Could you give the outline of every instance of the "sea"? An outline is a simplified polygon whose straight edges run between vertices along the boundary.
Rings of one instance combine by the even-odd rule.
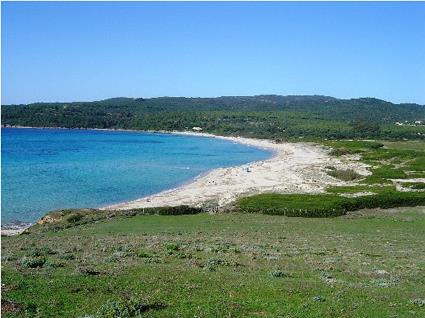
[[[215,168],[235,166],[254,161],[268,159],[272,154],[268,151],[217,138],[160,133],[151,133],[131,131],[81,130],[61,129],[1,128],[1,220],[3,225],[34,222],[49,211],[70,208],[95,208],[136,199],[180,186]]]

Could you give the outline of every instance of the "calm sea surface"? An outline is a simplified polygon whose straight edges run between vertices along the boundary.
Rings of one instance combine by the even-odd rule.
[[[138,198],[178,186],[211,169],[239,165],[252,161],[266,159],[272,154],[266,151],[218,139],[153,133],[50,129],[24,129],[2,128],[1,170],[1,218],[3,224],[18,222],[33,222],[48,211],[65,208],[90,207],[97,207]]]

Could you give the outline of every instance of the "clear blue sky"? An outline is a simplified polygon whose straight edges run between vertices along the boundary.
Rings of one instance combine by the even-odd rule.
[[[425,104],[425,3],[239,3],[142,3],[98,3],[66,2],[58,3],[2,2],[2,104],[42,101],[81,101],[102,99],[111,97],[202,96],[271,94],[322,94],[345,98],[366,96],[380,98],[396,102],[415,102]]]

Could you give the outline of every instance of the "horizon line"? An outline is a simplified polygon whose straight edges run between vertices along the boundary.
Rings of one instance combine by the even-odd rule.
[[[176,98],[199,99],[211,99],[227,97],[247,97],[270,96],[274,96],[289,97],[293,96],[312,97],[326,97],[341,100],[371,99],[375,99],[386,102],[396,105],[407,104],[414,104],[422,106],[425,106],[425,104],[414,102],[395,102],[380,98],[371,96],[367,96],[351,97],[346,98],[342,97],[335,97],[330,95],[316,94],[288,94],[286,95],[282,94],[271,93],[267,94],[240,95],[227,95],[205,96],[178,96],[162,95],[145,97],[145,96],[130,97],[128,96],[119,96],[87,100],[61,101],[39,101],[24,103],[7,103],[3,104],[1,101],[1,106],[12,106],[29,105],[36,104],[73,103],[89,103],[105,101],[107,100],[123,98],[136,100],[137,99],[145,99],[168,98]]]

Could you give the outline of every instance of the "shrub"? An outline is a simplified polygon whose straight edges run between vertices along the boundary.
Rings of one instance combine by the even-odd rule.
[[[289,277],[289,274],[286,273],[280,270],[276,270],[271,272],[268,274],[272,277],[277,278]]]
[[[384,144],[380,143],[371,143],[369,147],[369,148],[374,149],[378,149],[384,147]]]
[[[164,207],[148,208],[142,209],[145,215],[146,214],[150,214],[167,215],[182,215],[193,214],[197,214],[202,212],[201,208],[192,207],[185,205],[180,205],[182,206]]]
[[[335,178],[345,181],[352,181],[357,179],[361,177],[361,175],[351,169],[345,170],[339,170],[335,169],[327,172],[327,174]]]
[[[51,268],[51,269],[60,267],[64,267],[64,264],[62,263],[57,263],[47,259],[43,266],[47,268]]]
[[[25,257],[21,259],[20,264],[22,267],[29,268],[39,268],[43,267],[46,262],[46,258],[43,256],[39,256],[37,257]]]
[[[66,217],[66,221],[70,223],[78,223],[82,218],[83,220],[83,215],[79,213],[73,213],[71,214]]]
[[[341,156],[349,154],[353,154],[354,152],[353,150],[345,148],[334,148],[336,149],[332,149],[329,154],[332,156]]]
[[[169,251],[176,251],[180,250],[180,245],[176,243],[170,243],[166,245],[166,249]]]
[[[37,247],[33,249],[32,249],[28,252],[28,256],[33,257],[37,257],[41,256],[52,255],[56,254],[56,251],[53,250],[48,247],[43,247],[39,248]]]
[[[65,253],[60,255],[59,254],[59,258],[60,258],[64,260],[74,260],[75,258],[75,256],[71,253]]]
[[[350,199],[344,202],[343,206],[346,211],[352,211],[360,209],[369,208],[391,208],[405,206],[416,206],[425,205],[425,196],[423,193],[413,192],[405,192],[389,191],[387,192],[383,192],[373,196],[364,196]]]
[[[227,266],[228,264],[228,262],[222,259],[216,258],[209,258],[207,261],[206,265],[209,266]]]
[[[416,305],[420,307],[424,307],[425,305],[425,299],[419,298],[417,298],[410,301],[410,303],[414,305]]]
[[[409,187],[412,189],[418,190],[425,189],[425,183],[421,183],[417,182],[419,183],[413,183],[409,184]]]
[[[151,254],[143,250],[140,250],[138,254],[138,257],[143,258],[148,258],[152,256]]]
[[[96,269],[83,265],[80,266],[76,268],[77,272],[84,275],[93,276],[100,275],[101,273],[101,272],[96,270]]]
[[[158,310],[166,307],[161,303],[146,304],[141,300],[132,296],[130,299],[109,300],[100,307],[95,316],[95,317],[100,318],[127,318],[138,317],[150,310]]]
[[[279,215],[301,217],[328,217],[344,215],[349,211],[353,211],[366,208],[389,208],[405,206],[416,206],[425,205],[425,195],[420,192],[399,192],[392,190],[387,190],[374,195],[351,198],[344,197],[334,194],[318,194],[314,195],[302,194],[262,194],[239,199],[236,204],[237,208],[242,212],[249,213],[260,213],[274,215]]]

